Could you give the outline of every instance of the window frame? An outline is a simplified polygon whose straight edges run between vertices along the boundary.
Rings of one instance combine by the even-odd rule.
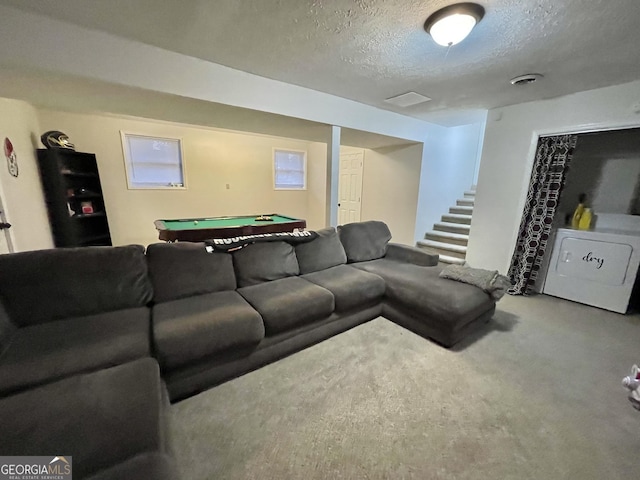
[[[181,137],[173,137],[144,134],[121,130],[121,140],[127,185],[128,190],[187,190],[187,171],[183,148],[183,142]],[[144,186],[132,184],[132,167],[133,161],[130,155],[130,150],[128,140],[129,137],[135,137],[153,140],[164,141],[178,144],[178,148],[180,165],[183,180],[182,185],[154,185]]]
[[[306,150],[301,150],[288,148],[274,147],[272,154],[273,187],[275,191],[306,191],[308,183],[307,178],[308,173],[307,168],[307,156],[308,154]],[[303,160],[303,187],[277,187],[277,181],[276,154],[279,152],[302,154]]]

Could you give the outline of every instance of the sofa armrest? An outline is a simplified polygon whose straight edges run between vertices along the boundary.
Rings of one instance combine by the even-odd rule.
[[[432,254],[418,248],[406,245],[395,243],[389,243],[385,257],[386,259],[410,263],[421,266],[435,266],[438,264],[439,256],[438,254]]]

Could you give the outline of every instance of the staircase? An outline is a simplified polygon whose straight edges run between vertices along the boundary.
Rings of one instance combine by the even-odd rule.
[[[426,232],[425,239],[417,241],[417,246],[432,253],[439,254],[439,261],[443,263],[452,264],[464,264],[465,260],[471,222],[473,211],[475,194],[475,190],[471,190],[464,192],[464,198],[458,199],[455,206],[451,207],[448,214],[442,215],[441,222],[435,223],[432,231]]]

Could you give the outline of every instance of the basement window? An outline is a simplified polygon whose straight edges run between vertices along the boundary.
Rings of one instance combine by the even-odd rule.
[[[129,189],[185,189],[185,175],[181,143],[181,139],[156,137],[121,132],[123,151]]]
[[[274,190],[306,190],[306,151],[287,150],[279,149],[274,149]]]

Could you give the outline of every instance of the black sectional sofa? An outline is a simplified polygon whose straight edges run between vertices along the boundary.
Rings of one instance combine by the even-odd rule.
[[[178,478],[166,436],[166,405],[262,366],[381,315],[445,346],[451,346],[493,316],[495,302],[479,288],[439,277],[438,257],[415,248],[392,243],[390,231],[384,223],[371,221],[320,230],[312,242],[291,244],[284,241],[251,244],[232,253],[207,251],[203,243],[152,244],[145,250],[139,246],[44,250],[0,256],[0,424],[5,432],[0,455],[44,455],[65,454],[73,456],[75,478]]]

